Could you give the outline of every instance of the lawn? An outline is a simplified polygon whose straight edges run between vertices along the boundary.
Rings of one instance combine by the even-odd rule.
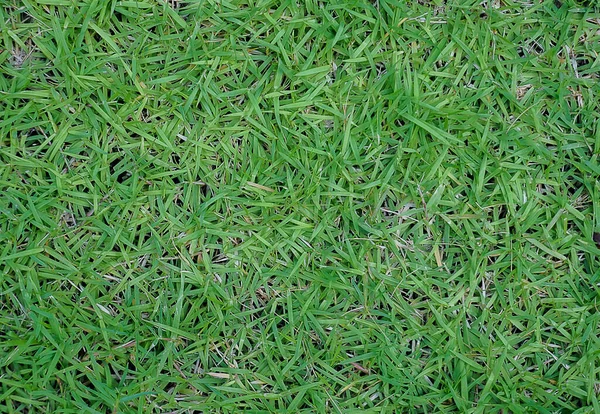
[[[267,0],[0,0],[0,413],[376,413],[599,413],[600,385],[600,8],[594,1],[556,0],[273,1]]]

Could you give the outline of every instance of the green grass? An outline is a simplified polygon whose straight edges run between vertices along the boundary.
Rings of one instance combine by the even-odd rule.
[[[568,0],[294,1],[182,0],[0,0],[0,413],[125,413],[180,412],[599,413],[600,375],[600,250],[592,238],[600,226],[600,8]]]

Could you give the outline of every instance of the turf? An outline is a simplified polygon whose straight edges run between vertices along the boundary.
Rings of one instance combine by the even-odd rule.
[[[195,412],[600,413],[599,263],[600,199],[600,10],[595,2],[494,0],[368,1],[0,0],[0,412],[123,413]]]

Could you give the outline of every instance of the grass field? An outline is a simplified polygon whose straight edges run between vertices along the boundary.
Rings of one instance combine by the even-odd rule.
[[[271,1],[267,0],[0,0],[0,413],[232,413],[236,412],[343,413],[600,413],[600,233],[600,97],[600,7],[570,0]]]

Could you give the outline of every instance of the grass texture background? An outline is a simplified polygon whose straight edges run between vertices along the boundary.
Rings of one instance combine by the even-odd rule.
[[[0,0],[0,412],[123,413],[195,412],[600,413],[599,249],[592,237],[600,221],[600,11],[594,2],[515,0],[350,1],[190,0]]]

